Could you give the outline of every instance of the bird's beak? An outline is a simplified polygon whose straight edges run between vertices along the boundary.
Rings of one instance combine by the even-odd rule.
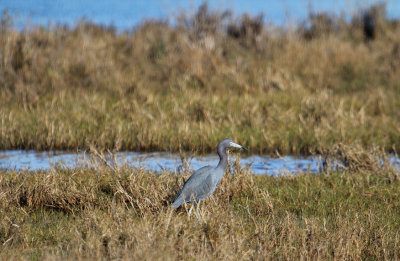
[[[247,150],[246,148],[238,144],[231,142],[230,143],[230,147],[233,147],[242,149]]]

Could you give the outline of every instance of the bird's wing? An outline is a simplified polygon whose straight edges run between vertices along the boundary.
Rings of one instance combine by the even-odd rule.
[[[207,197],[209,193],[213,187],[213,182],[211,176],[211,171],[215,168],[208,166],[206,166],[193,173],[185,183],[182,188],[177,194],[174,200],[173,205],[174,207],[178,207],[183,203],[192,201],[191,197],[194,196],[197,200],[201,200]]]

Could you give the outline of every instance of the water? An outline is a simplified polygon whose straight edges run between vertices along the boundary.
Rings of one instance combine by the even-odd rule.
[[[172,22],[181,12],[194,13],[203,1],[199,0],[127,0],[112,1],[108,0],[71,0],[67,1],[61,0],[0,0],[0,11],[7,10],[14,17],[15,26],[20,29],[30,25],[40,25],[47,26],[53,24],[66,24],[72,26],[80,19],[85,18],[98,24],[113,25],[119,30],[126,30],[136,26],[145,19],[168,19]],[[259,0],[248,1],[240,0],[218,0],[209,2],[209,7],[215,10],[223,11],[230,8],[235,16],[245,13],[256,15],[260,13],[265,13],[265,22],[280,25],[300,22],[306,18],[310,10],[317,12],[327,12],[338,15],[345,13],[348,17],[357,10],[364,9],[373,4],[381,2],[380,0],[327,0],[323,1],[317,0],[271,0],[267,1]],[[400,17],[400,0],[387,0],[387,13],[390,18]]]
[[[43,170],[48,170],[58,165],[70,168],[79,167],[89,167],[94,163],[89,155],[82,153],[72,153],[60,151],[45,152],[31,151],[12,150],[10,151],[0,151],[0,168],[5,169],[28,170],[32,171]],[[318,173],[321,167],[319,158],[309,157],[299,157],[287,156],[280,158],[273,158],[266,156],[251,156],[240,159],[241,166],[250,168],[251,172],[260,175],[273,175],[304,172]],[[106,156],[108,162],[115,162],[119,165],[124,165],[126,164],[132,168],[143,168],[147,170],[159,172],[163,170],[167,170],[178,173],[182,168],[182,163],[181,159],[178,155],[164,152],[148,153],[126,152],[119,152],[114,154]],[[219,159],[217,155],[209,155],[205,156],[198,156],[187,159],[187,164],[191,170],[195,170],[206,165],[217,166]],[[233,156],[229,157],[232,161]]]
[[[42,170],[49,170],[54,167],[61,166],[68,168],[83,167],[94,167],[98,162],[86,153],[73,153],[61,151],[42,152],[34,151],[11,150],[9,151],[0,151],[0,168],[4,169],[27,170],[33,171]],[[247,157],[240,157],[240,163],[242,167],[249,167],[252,173],[260,175],[270,175],[274,176],[283,174],[310,173],[319,173],[322,169],[322,165],[320,157],[311,157],[289,156],[278,158],[272,158],[268,156],[258,156],[254,155]],[[120,152],[106,155],[106,159],[110,164],[127,165],[132,168],[143,168],[150,171],[160,172],[166,170],[178,173],[182,170],[182,160],[178,155],[165,152],[144,153],[130,152]],[[189,169],[194,170],[207,165],[216,166],[219,160],[218,155],[209,155],[205,156],[198,156],[187,159],[187,165]],[[390,157],[390,162],[399,169],[400,167],[400,160],[395,157]],[[341,168],[340,163],[332,164],[337,168]],[[234,155],[241,156],[239,153]],[[232,161],[233,156],[229,157]]]

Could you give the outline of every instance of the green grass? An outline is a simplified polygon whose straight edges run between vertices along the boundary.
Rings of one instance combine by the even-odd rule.
[[[167,172],[158,174],[119,168],[114,172],[103,168],[96,170],[85,170],[79,169],[68,171],[55,170],[35,173],[6,171],[0,171],[0,259],[51,259],[55,258],[80,259],[107,258],[130,259],[263,259],[267,258],[294,259],[300,258],[313,259],[400,259],[400,207],[398,199],[400,195],[400,180],[398,175],[389,170],[375,172],[364,170],[315,175],[307,174],[285,177],[254,176],[239,168],[234,175],[225,177],[213,196],[202,203],[200,219],[193,215],[189,219],[184,207],[176,212],[169,207],[170,201],[182,182],[181,178]]]

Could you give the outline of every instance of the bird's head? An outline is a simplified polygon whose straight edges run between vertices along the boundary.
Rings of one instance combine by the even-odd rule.
[[[224,139],[218,144],[218,148],[226,149],[229,148],[238,148],[242,149],[247,150],[246,148],[232,141],[231,139],[227,138],[225,139]]]

